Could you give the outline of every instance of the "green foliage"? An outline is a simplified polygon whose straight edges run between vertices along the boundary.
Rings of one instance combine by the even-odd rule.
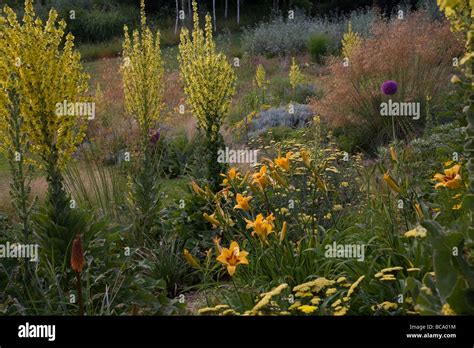
[[[329,53],[329,49],[331,41],[330,37],[326,34],[315,34],[309,38],[307,45],[308,51],[313,61],[322,64],[323,62],[323,58]]]

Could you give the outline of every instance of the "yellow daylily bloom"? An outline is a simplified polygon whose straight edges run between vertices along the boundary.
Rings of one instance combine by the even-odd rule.
[[[227,175],[231,180],[234,180],[240,176],[240,174],[235,167],[233,167],[229,169]]]
[[[259,185],[262,189],[263,190],[266,186],[268,183],[267,168],[265,165],[260,168],[259,172],[252,174],[253,182]]]
[[[280,242],[282,242],[285,238],[287,231],[287,222],[285,221],[284,220],[280,234]]]
[[[399,193],[402,191],[400,187],[399,187],[395,181],[390,175],[388,171],[383,175],[384,182],[385,181],[395,192]]]
[[[191,185],[191,186],[193,190],[197,195],[201,196],[205,193],[194,180],[193,182],[192,180]]]
[[[393,160],[391,161],[398,162],[398,157],[396,151],[393,146],[391,146],[389,147],[390,155],[391,158]]]
[[[439,182],[435,185],[435,189],[438,189],[442,187],[451,188],[459,188],[461,185],[462,179],[459,173],[461,166],[460,164],[457,164],[452,167],[444,170],[444,174],[436,173],[433,179]]]
[[[183,253],[185,258],[192,267],[196,268],[200,268],[199,262],[191,255],[187,249],[186,250],[185,248]]]
[[[261,240],[266,240],[269,234],[273,232],[273,228],[274,226],[273,222],[275,219],[272,214],[264,218],[262,214],[258,214],[254,222],[248,219],[244,219],[247,224],[246,229],[254,228],[252,234],[253,237],[256,233]]]
[[[420,204],[417,203],[414,205],[415,211],[419,219],[423,219],[424,215],[422,210]]]
[[[290,163],[289,162],[290,158],[293,154],[291,151],[287,153],[285,157],[281,157],[281,155],[280,154],[276,160],[275,158],[275,164],[279,167],[285,170],[285,171],[289,171],[290,167]]]
[[[204,212],[203,217],[214,226],[220,226],[220,223],[215,217],[216,214],[214,213],[210,215],[209,216],[206,212],[205,214]]]
[[[216,259],[227,267],[227,270],[230,276],[235,275],[236,267],[241,264],[248,264],[247,257],[249,253],[245,251],[240,251],[240,248],[237,242],[232,241],[229,248],[222,248],[221,253]]]
[[[303,163],[307,168],[310,168],[311,166],[311,161],[309,153],[304,149],[301,149],[300,152]]]
[[[234,206],[234,209],[241,209],[245,211],[248,211],[250,208],[249,202],[253,197],[251,196],[245,197],[238,193],[236,197],[237,205]]]

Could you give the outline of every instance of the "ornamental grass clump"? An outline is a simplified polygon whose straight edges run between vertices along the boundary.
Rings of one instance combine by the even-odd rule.
[[[186,101],[190,105],[197,120],[198,127],[205,137],[207,154],[207,176],[209,183],[213,189],[218,189],[219,174],[223,169],[222,165],[217,161],[218,151],[224,143],[219,132],[225,118],[229,111],[231,101],[235,91],[236,74],[224,54],[217,51],[213,37],[212,20],[210,14],[206,15],[205,30],[200,29],[197,3],[193,1],[193,14],[194,27],[191,34],[185,27],[181,33],[178,58],[186,96]]]

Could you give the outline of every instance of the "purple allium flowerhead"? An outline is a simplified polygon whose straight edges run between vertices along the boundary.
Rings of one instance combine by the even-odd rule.
[[[388,80],[384,82],[381,87],[381,91],[386,95],[392,95],[396,93],[398,89],[398,85],[395,81],[391,80]]]
[[[150,131],[149,129],[150,142],[154,144],[155,144],[159,141],[160,137],[160,131],[157,129],[151,129]]]

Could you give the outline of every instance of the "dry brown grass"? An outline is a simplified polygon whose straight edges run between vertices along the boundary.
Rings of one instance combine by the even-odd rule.
[[[453,72],[452,59],[460,54],[462,47],[461,43],[451,31],[447,22],[433,22],[425,12],[418,12],[403,20],[395,20],[390,22],[378,21],[372,29],[373,38],[364,41],[349,59],[350,67],[343,67],[342,58],[334,58],[329,65],[329,74],[322,79],[325,94],[323,98],[312,102],[315,111],[330,124],[337,127],[350,124],[361,128],[371,127],[374,135],[383,132],[384,122],[380,116],[380,103],[384,100],[379,88],[385,80],[395,80],[399,85],[399,92],[391,98],[398,101],[416,101],[421,103],[423,118],[426,96],[431,96],[435,104],[449,85],[450,74]]]

